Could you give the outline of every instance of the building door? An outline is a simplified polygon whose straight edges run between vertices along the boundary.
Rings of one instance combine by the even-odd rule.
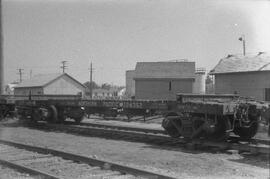
[[[265,88],[265,101],[270,101],[270,88]]]

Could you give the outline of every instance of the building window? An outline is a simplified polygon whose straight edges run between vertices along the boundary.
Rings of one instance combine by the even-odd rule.
[[[169,83],[169,91],[171,91],[171,86],[172,88],[171,80]]]
[[[265,101],[270,101],[270,88],[265,88]]]

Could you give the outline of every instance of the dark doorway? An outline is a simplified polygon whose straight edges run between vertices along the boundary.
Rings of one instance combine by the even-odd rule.
[[[172,89],[172,85],[170,80],[169,85],[169,91],[173,90]]]

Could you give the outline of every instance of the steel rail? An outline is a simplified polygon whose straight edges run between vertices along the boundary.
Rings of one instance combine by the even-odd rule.
[[[82,134],[87,134],[92,135],[90,134],[94,132],[99,133],[103,133],[101,134],[107,133],[111,134],[114,133],[122,135],[132,136],[134,138],[136,137],[141,138],[145,141],[147,138],[152,140],[149,141],[155,140],[157,144],[160,141],[164,142],[165,141],[169,143],[182,145],[185,144],[198,145],[212,147],[218,147],[225,150],[229,150],[230,149],[242,151],[249,152],[253,153],[270,154],[270,146],[268,145],[258,145],[249,143],[245,144],[241,143],[219,142],[215,142],[204,140],[194,139],[196,140],[188,141],[183,138],[173,138],[168,136],[143,133],[131,131],[126,131],[110,129],[103,128],[87,127],[66,125],[56,124],[48,124],[44,123],[49,129],[53,129],[66,130],[77,133]]]
[[[91,165],[102,167],[106,166],[106,167],[110,166],[107,169],[118,171],[122,173],[124,173],[142,177],[146,178],[165,179],[174,179],[173,177],[167,176],[160,174],[140,169],[132,167],[126,166],[111,162],[88,157],[74,154],[56,150],[54,149],[40,147],[28,145],[20,143],[4,140],[0,140],[0,143],[7,145],[13,146],[19,148],[25,149],[26,150],[40,153],[45,154],[49,154],[74,161],[79,161],[79,162]]]
[[[80,126],[86,126],[102,128],[109,128],[113,129],[129,131],[140,132],[148,133],[159,134],[167,135],[167,132],[163,130],[157,129],[142,128],[138,127],[128,126],[118,126],[114,124],[103,124],[92,122],[86,122],[78,124],[73,123],[75,122],[69,121],[65,121],[65,123],[64,124]],[[232,134],[229,138],[229,140],[235,140],[252,143],[262,143],[260,144],[270,145],[270,140],[266,140],[262,139],[254,138],[248,140],[244,140],[237,136],[233,135]]]
[[[92,136],[92,135],[105,137],[106,133],[109,138],[113,138],[117,136],[112,134],[118,134],[117,139],[121,139],[121,135],[128,136],[132,136],[128,139],[133,140],[140,142],[140,141],[149,143],[150,142],[159,145],[165,145],[171,147],[177,147],[182,146],[186,144],[190,146],[190,145],[215,147],[221,148],[223,150],[228,150],[230,149],[255,153],[270,154],[269,142],[266,141],[264,144],[268,146],[259,146],[255,144],[250,143],[250,140],[247,144],[224,142],[214,142],[203,140],[196,140],[188,141],[182,138],[173,138],[168,136],[155,134],[145,133],[134,131],[109,129],[104,128],[87,126],[87,127],[76,125],[52,124],[45,123],[37,123],[33,125],[25,125],[26,127],[30,127],[44,129],[51,129],[58,130],[66,132],[74,133],[82,135]],[[256,142],[256,139],[251,140]]]
[[[34,176],[38,176],[42,178],[51,179],[59,179],[59,177],[52,175],[36,169],[31,168],[24,166],[11,162],[1,159],[0,160],[0,164],[4,165],[10,168],[12,168],[18,171],[23,173],[27,173]]]
[[[75,122],[71,121],[65,121],[64,124],[66,125],[70,125],[78,127],[82,127],[87,126],[85,127],[104,128],[120,130],[123,130],[123,134],[125,132],[127,132],[127,134],[135,134],[133,133],[129,133],[129,131],[134,132],[138,132],[137,136],[140,133],[149,133],[146,135],[153,137],[157,136],[152,134],[159,134],[163,136],[163,139],[169,140],[169,138],[175,140],[175,139],[168,136],[165,131],[158,129],[141,128],[137,127],[129,126],[118,126],[114,124],[103,124],[92,122],[83,123],[77,124]],[[229,138],[229,141],[235,141],[246,142],[252,144],[259,144],[270,145],[270,140],[266,139],[253,138],[248,140],[244,140],[237,136],[233,135],[232,134]],[[15,126],[28,126],[33,124],[0,124],[0,126],[6,126],[4,127]],[[38,125],[42,124],[45,125],[41,122],[38,123],[33,125]],[[53,124],[47,124],[51,126]],[[179,138],[179,140],[182,140],[182,138]],[[141,134],[144,136],[145,136],[145,134]],[[158,137],[162,138],[161,136]]]
[[[114,129],[123,130],[139,132],[149,133],[160,134],[167,134],[166,131],[158,129],[141,128],[137,127],[127,126],[118,126],[114,124],[104,124],[89,122],[85,123],[81,123],[76,125],[83,126],[100,127],[106,128],[110,128]],[[64,125],[65,124],[72,125],[76,124],[74,122],[70,121],[65,121]]]

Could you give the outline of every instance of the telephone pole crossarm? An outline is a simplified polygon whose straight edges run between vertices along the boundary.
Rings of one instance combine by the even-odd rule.
[[[22,82],[22,78],[23,72],[21,72],[25,69],[20,68],[16,70],[18,70],[18,73],[17,74],[19,75],[19,79],[20,83]]]
[[[66,66],[67,61],[61,61],[62,65],[62,66],[59,67],[62,68],[62,73],[65,73],[65,69],[67,68],[67,64]]]

